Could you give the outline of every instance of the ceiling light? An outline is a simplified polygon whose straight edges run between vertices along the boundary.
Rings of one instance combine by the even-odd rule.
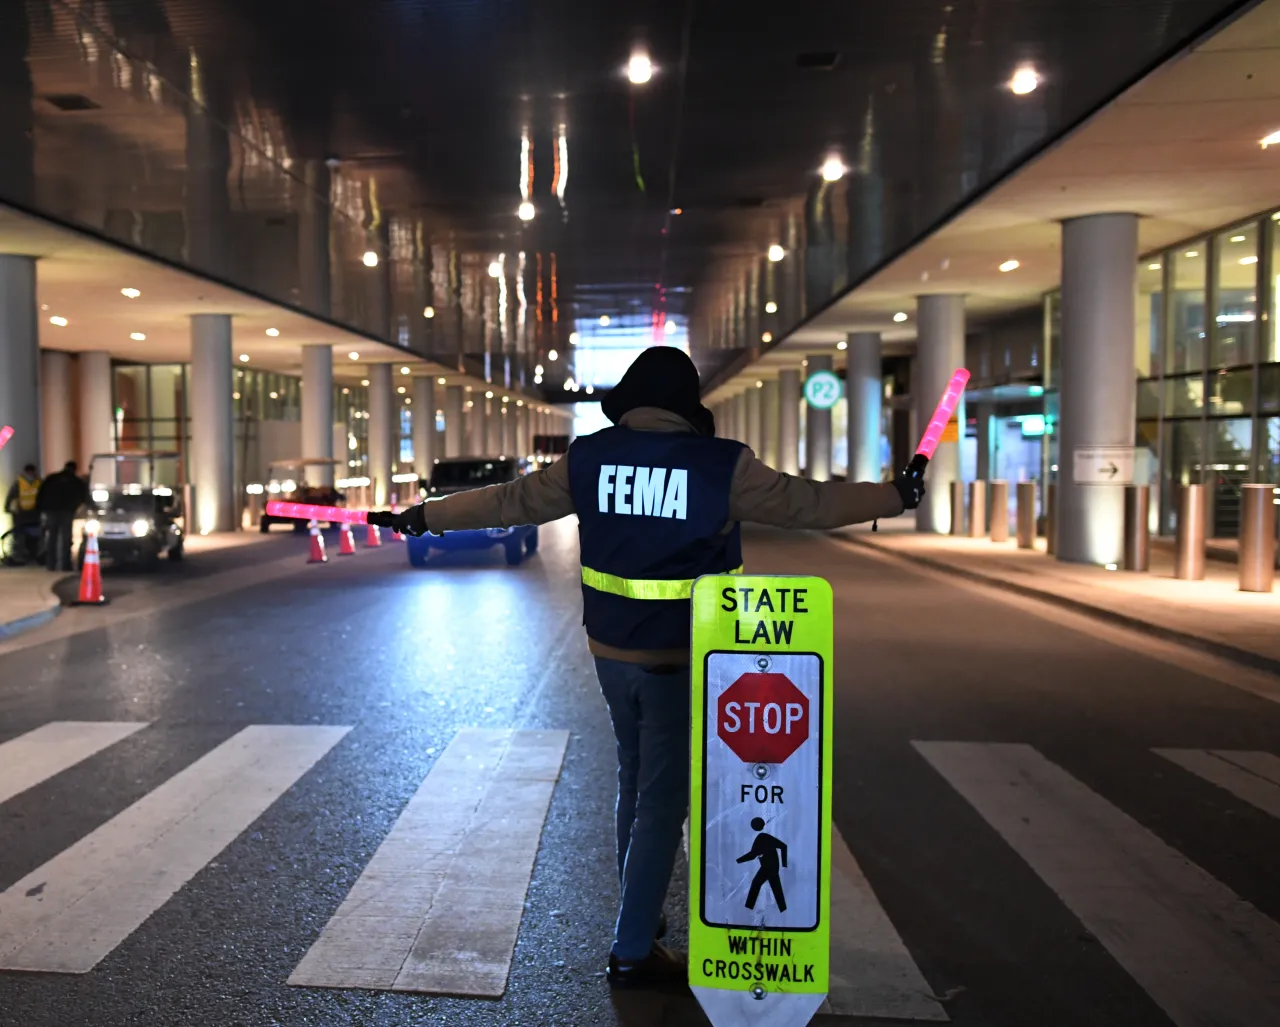
[[[683,212],[682,208],[677,207],[670,210],[670,214],[674,216],[680,216]]]
[[[247,363],[250,359],[247,354],[239,354],[239,360],[243,363]]]
[[[566,379],[563,384],[563,389],[568,392],[572,387],[572,379]]]
[[[269,398],[278,399],[279,395],[277,391],[271,391],[269,394]]]
[[[841,158],[835,154],[830,154],[825,160],[821,167],[821,176],[825,182],[833,182],[838,181],[843,177],[847,170]]]
[[[360,383],[362,387],[363,386],[366,387],[370,384],[368,379],[362,379]]]
[[[1038,86],[1040,79],[1034,68],[1029,65],[1022,65],[1016,69],[1008,84],[1010,91],[1017,95],[1025,95],[1034,91]]]
[[[362,259],[365,266],[370,267],[376,267],[379,261],[378,254],[372,250],[368,250],[363,255]]]
[[[599,325],[602,327],[608,327],[611,322],[610,316],[606,314],[600,316],[599,321]]]
[[[522,399],[518,399],[516,403],[517,407],[522,407],[524,406],[524,402]]]
[[[404,400],[405,405],[410,405],[412,401],[410,397],[406,396]]]
[[[502,272],[502,265],[497,261],[492,261],[488,266],[488,272],[489,276],[496,279],[500,277]]]
[[[761,334],[761,341],[766,344],[772,342],[773,337],[771,332],[766,331]]]
[[[1149,270],[1160,270],[1162,267],[1161,263],[1158,262],[1148,263],[1147,268]]]
[[[423,314],[424,318],[431,319],[435,317],[435,311],[433,306],[427,305],[429,306],[424,307]]]
[[[446,385],[446,378],[442,377],[437,378],[437,383],[440,385]]]
[[[548,361],[555,362],[558,358],[558,353],[555,349],[551,349],[548,353]]]
[[[241,393],[237,392],[233,392],[233,399],[237,400],[241,398]]]
[[[540,376],[544,373],[544,368],[542,364],[536,364],[534,371],[535,375]]]
[[[402,375],[408,375],[411,373],[409,366],[402,366],[400,370]]]
[[[631,54],[627,68],[627,75],[630,82],[637,85],[644,84],[652,80],[653,68],[649,55],[642,49],[636,49]]]
[[[1260,144],[1261,148],[1265,149],[1280,142],[1280,130],[1271,133],[1261,139]]]
[[[519,219],[526,222],[533,220],[536,213],[534,205],[532,202],[526,200],[519,204],[517,212]]]
[[[265,330],[265,334],[270,337],[277,337],[281,334],[277,328],[272,327]]]
[[[505,405],[505,403],[509,403],[510,399],[509,396],[504,395],[502,398],[502,401]]]
[[[397,394],[406,394],[406,388],[402,386],[397,388]]]
[[[488,399],[492,399],[494,395],[495,394],[491,391],[486,391],[485,396]]]
[[[344,387],[342,390],[342,394],[345,395],[349,395],[350,391],[348,387]]]
[[[542,383],[543,379],[541,375],[534,375],[533,381],[535,385],[539,385]]]
[[[666,335],[674,335],[677,330],[677,325],[673,320],[667,319],[664,324],[664,331]]]
[[[896,323],[901,323],[908,320],[908,313],[900,311],[893,315],[892,320]]]
[[[1199,252],[1195,250],[1190,250],[1185,252],[1184,256],[1188,258],[1196,258],[1199,256]]]
[[[1232,243],[1237,243],[1246,241],[1246,235],[1236,235],[1229,238]]]
[[[594,385],[588,384],[585,389],[585,392],[589,395],[594,393]]]
[[[127,287],[120,290],[122,295],[128,298],[133,299],[140,297],[140,291],[135,288]]]
[[[348,354],[349,360],[356,361],[360,359],[360,354],[356,351],[350,351]]]
[[[786,255],[786,250],[780,244],[774,243],[769,246],[767,254],[769,260],[774,263],[782,261]]]
[[[755,383],[755,387],[758,388],[763,388],[763,381],[758,379]]]
[[[769,314],[776,313],[778,308],[776,301],[769,300],[765,305],[765,312]]]
[[[130,334],[130,338],[135,341],[146,341],[146,334],[139,332],[134,332]]]
[[[68,320],[64,317],[55,315],[49,318],[50,323],[56,326],[62,327],[67,326]]]
[[[1002,272],[1010,272],[1019,268],[1021,263],[1015,259],[1011,259],[1003,262],[999,265],[999,270]]]
[[[847,341],[843,340],[839,340],[836,345],[836,350],[843,351],[847,349]]]
[[[580,339],[580,334],[576,331],[571,332],[568,338],[570,345],[575,345],[579,343]]]
[[[1239,263],[1242,265],[1250,265],[1258,263],[1258,257],[1254,255],[1252,256],[1247,256],[1239,259]]]

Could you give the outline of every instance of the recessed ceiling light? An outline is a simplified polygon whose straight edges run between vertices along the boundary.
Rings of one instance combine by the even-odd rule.
[[[1159,270],[1162,268],[1162,264],[1158,262],[1148,263],[1147,268],[1149,270]]]
[[[544,374],[544,369],[542,364],[537,364],[535,367],[534,372],[536,376],[540,376]]]
[[[424,318],[431,319],[435,317],[435,311],[433,306],[427,305],[429,306],[424,307],[423,314]]]
[[[278,399],[279,395],[277,391],[271,391],[269,394],[269,398],[274,399]]]
[[[1277,130],[1260,139],[1260,144],[1261,148],[1265,149],[1280,142],[1280,130]]]
[[[1258,263],[1258,257],[1256,256],[1247,256],[1239,259],[1239,263],[1242,265],[1250,265]]]
[[[558,358],[558,353],[555,349],[551,349],[548,353],[548,361],[555,362]]]
[[[1185,252],[1185,257],[1190,258],[1196,258],[1199,256],[1199,252],[1195,250],[1190,250]]]
[[[349,359],[353,361],[359,360],[360,354],[356,351],[350,351],[348,354]]]
[[[486,391],[485,396],[488,399],[492,399],[494,395],[495,394],[491,391]]]
[[[362,387],[363,386],[366,387],[370,384],[368,379],[362,379],[360,383]]]
[[[399,372],[403,375],[409,375],[411,372],[409,366],[402,366]]]
[[[55,315],[49,318],[50,323],[56,326],[62,327],[67,326],[68,320],[64,317]]]
[[[237,392],[233,392],[233,399],[237,400],[241,398],[241,393]]]
[[[755,387],[758,388],[763,388],[763,381],[758,379],[755,383]]]
[[[1235,235],[1229,238],[1232,243],[1237,243],[1246,241],[1246,235]]]
[[[272,327],[265,330],[265,334],[270,337],[277,337],[281,334],[277,328]]]
[[[769,314],[776,313],[778,308],[776,301],[769,300],[765,305],[765,312]]]
[[[502,265],[497,261],[492,261],[488,266],[488,272],[489,276],[496,279],[501,276],[502,270]]]
[[[370,267],[377,267],[379,260],[378,254],[372,250],[368,250],[363,255],[362,259],[365,266]]]
[[[821,176],[825,182],[839,181],[845,174],[847,169],[843,161],[838,155],[833,153],[827,156],[821,167]]]
[[[908,318],[908,313],[900,311],[893,315],[892,320],[897,323],[905,322]]]
[[[784,259],[786,255],[786,250],[780,244],[774,243],[769,246],[767,253],[768,259],[772,262],[777,263]]]
[[[999,270],[1002,272],[1010,272],[1019,268],[1021,263],[1015,259],[1011,259],[1003,262],[999,265]]]
[[[140,292],[137,288],[127,287],[120,290],[122,295],[128,298],[133,299],[140,297]]]
[[[342,390],[342,394],[345,395],[349,395],[350,391],[348,387],[344,387]]]
[[[250,359],[248,354],[240,354],[239,357],[240,362],[247,363]]]
[[[397,392],[400,394],[405,394],[406,392],[406,388],[402,386],[397,388]]]
[[[1022,65],[1015,70],[1008,84],[1010,91],[1017,95],[1025,95],[1034,91],[1038,86],[1040,78],[1035,69],[1029,65]]]
[[[536,214],[534,204],[530,201],[524,201],[519,204],[517,212],[519,219],[526,222],[533,220]]]
[[[761,334],[761,341],[766,344],[772,342],[773,337],[771,332],[766,331]]]
[[[839,340],[836,345],[836,350],[843,351],[847,349],[847,341],[843,340]]]
[[[673,335],[677,332],[678,328],[677,324],[673,320],[667,319],[664,324],[664,331],[666,335]]]
[[[505,404],[510,402],[510,397],[505,395],[501,397],[501,402]]]
[[[139,332],[134,332],[130,334],[130,338],[135,341],[146,341],[146,334]]]
[[[585,389],[585,392],[589,395],[594,393],[594,387],[592,384],[588,384]]]
[[[607,327],[611,324],[611,319],[609,315],[605,314],[600,316],[599,323],[601,327]]]
[[[637,48],[631,53],[627,67],[627,76],[630,82],[637,85],[644,84],[651,80],[653,73],[653,66],[649,55],[642,48]]]

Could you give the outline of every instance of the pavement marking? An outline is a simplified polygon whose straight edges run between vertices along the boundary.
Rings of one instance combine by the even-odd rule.
[[[833,824],[831,866],[831,968],[828,999],[819,1012],[855,1017],[948,1022],[949,1018],[933,994],[840,833]]]
[[[1268,752],[1257,751],[1185,749],[1159,748],[1154,750],[1159,755],[1177,764],[1192,773],[1222,788],[1276,818],[1280,818],[1280,758]]]
[[[0,745],[0,767],[5,768],[0,780],[0,804],[58,774],[147,726],[147,722],[95,722],[60,721],[49,723]]]
[[[505,992],[514,948],[544,822],[568,742],[568,731],[465,728],[458,732],[432,768],[333,917],[289,978],[289,985],[426,992],[498,998]]]
[[[249,726],[0,894],[0,969],[72,973],[87,973],[275,802],[351,729],[344,726]]]
[[[915,741],[912,745],[977,811],[1029,865],[1179,1027],[1248,1027],[1280,1023],[1280,976],[1275,973],[1280,950],[1280,927],[1141,825],[1025,744]]]

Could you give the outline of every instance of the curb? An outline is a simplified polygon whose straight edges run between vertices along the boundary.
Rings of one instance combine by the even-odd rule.
[[[0,640],[4,640],[48,623],[60,614],[62,607],[61,602],[54,592],[54,586],[65,577],[60,575],[57,579],[43,583],[38,588],[41,600],[46,603],[45,608],[5,623],[0,623]]]
[[[907,553],[854,536],[831,533],[830,537],[850,545],[864,548],[957,577],[999,589],[1028,598],[1044,601],[1107,623],[1116,624],[1160,639],[1188,646],[1248,668],[1280,676],[1280,661],[1239,647],[1157,624],[1075,599],[950,564],[930,557]]]

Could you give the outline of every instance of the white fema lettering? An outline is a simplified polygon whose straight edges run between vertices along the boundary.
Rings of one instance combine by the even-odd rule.
[[[598,483],[598,512],[662,517],[684,520],[687,516],[688,473],[686,469],[673,469],[623,465],[601,465]]]

